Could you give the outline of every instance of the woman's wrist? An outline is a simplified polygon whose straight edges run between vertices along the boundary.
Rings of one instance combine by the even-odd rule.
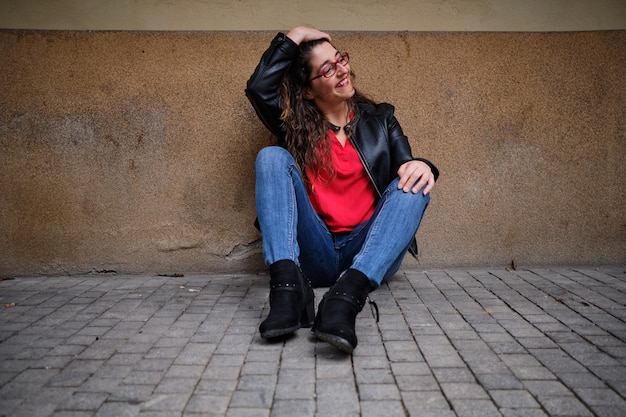
[[[298,28],[293,28],[288,32],[287,32],[286,36],[298,45],[302,42],[303,36],[302,31],[300,27],[296,27]]]

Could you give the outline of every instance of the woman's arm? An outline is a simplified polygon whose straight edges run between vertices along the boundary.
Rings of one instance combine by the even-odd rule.
[[[413,158],[408,140],[395,117],[392,113],[388,122],[390,143],[392,156],[400,165],[396,173],[400,178],[398,188],[406,192],[411,192],[416,193],[424,187],[423,194],[426,195],[431,191],[439,174],[438,169],[428,160],[421,158]]]
[[[245,93],[261,122],[275,135],[279,137],[282,135],[280,127],[280,116],[282,109],[280,98],[279,87],[283,77],[293,59],[296,55],[298,46],[283,33],[279,33],[274,38],[271,43],[269,48],[264,52],[255,70],[247,82]]]
[[[313,28],[305,27],[296,27],[287,32],[287,37],[291,39],[295,44],[299,45],[304,42],[322,39],[327,39],[330,43],[331,39],[329,34],[326,33]]]
[[[286,34],[278,33],[272,41],[270,46],[263,54],[258,65],[247,83],[245,93],[263,124],[275,135],[280,137],[282,133],[280,126],[280,117],[282,110],[279,88],[283,78],[291,63],[298,53],[298,47],[300,43],[321,38],[330,39],[329,35],[315,29],[303,27],[295,27]]]

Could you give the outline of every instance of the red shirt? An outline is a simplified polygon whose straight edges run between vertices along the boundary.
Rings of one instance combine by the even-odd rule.
[[[353,146],[349,138],[343,147],[332,130],[329,130],[329,139],[332,143],[331,153],[333,167],[337,175],[330,181],[317,177],[307,169],[307,174],[311,187],[308,194],[314,209],[326,224],[331,232],[349,232],[361,223],[369,219],[375,210],[376,192],[356,150]]]

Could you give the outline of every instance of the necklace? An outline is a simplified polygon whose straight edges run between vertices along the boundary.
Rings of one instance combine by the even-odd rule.
[[[345,126],[341,127],[334,124],[330,122],[328,122],[330,128],[333,132],[337,133],[341,130],[343,129],[345,133],[348,137],[350,137],[353,131],[353,126],[356,120],[355,116],[353,119],[348,122]]]
[[[336,133],[337,133],[343,128],[346,132],[347,134],[347,130],[346,129],[348,128],[349,124],[346,125],[342,127],[340,126],[335,125],[332,123],[328,122],[330,129]]]

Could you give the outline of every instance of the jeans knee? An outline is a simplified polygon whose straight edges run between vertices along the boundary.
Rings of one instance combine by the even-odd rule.
[[[430,194],[424,195],[423,192],[423,188],[416,193],[411,192],[405,193],[401,190],[408,200],[410,200],[409,204],[413,206],[426,207],[430,200]]]
[[[408,208],[415,207],[426,207],[430,200],[430,193],[426,195],[423,194],[423,189],[418,191],[417,193],[413,193],[412,191],[406,192],[401,189],[398,189],[399,178],[394,179],[386,190],[387,198],[391,198],[397,200],[399,205],[404,205]]]
[[[273,170],[281,166],[288,165],[294,161],[290,153],[285,149],[279,146],[269,146],[262,149],[258,152],[255,164],[255,170],[258,171],[264,168],[268,168]]]

